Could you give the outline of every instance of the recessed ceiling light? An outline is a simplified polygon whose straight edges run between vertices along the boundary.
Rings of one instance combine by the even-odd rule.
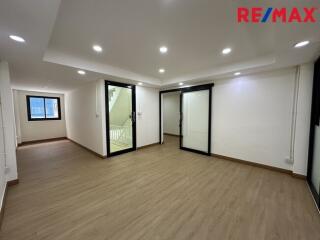
[[[226,55],[227,54],[228,54],[233,50],[230,48],[226,48],[222,50],[222,54]]]
[[[309,44],[311,42],[309,41],[303,41],[301,42],[300,42],[294,45],[295,48],[298,48],[303,47]]]
[[[87,74],[86,73],[86,72],[82,70],[78,70],[78,74],[83,75]]]
[[[138,85],[140,85],[140,86],[144,84],[141,82],[139,82]]]
[[[237,76],[241,75],[241,72],[235,72],[234,75]]]
[[[160,70],[159,68],[159,73],[165,73],[165,69],[161,68]]]
[[[102,52],[103,50],[101,46],[97,45],[93,45],[93,50],[97,52]]]
[[[19,42],[25,42],[25,40],[21,37],[14,35],[10,35],[9,37],[13,40]]]
[[[185,83],[180,82],[179,85],[181,86]]]
[[[168,49],[166,46],[161,46],[163,47],[159,47],[161,48],[159,49],[161,53],[164,53],[162,54],[167,53]]]

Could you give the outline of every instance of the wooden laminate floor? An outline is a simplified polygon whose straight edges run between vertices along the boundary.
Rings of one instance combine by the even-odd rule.
[[[110,240],[135,239],[155,240],[166,239],[170,240],[209,239],[223,240],[228,239],[251,240],[279,239],[292,240],[320,240],[320,218],[312,199],[305,181],[297,179],[285,174],[255,167],[178,150],[177,141],[175,137],[167,137],[166,144],[147,148],[105,160],[99,158],[67,140],[22,147],[18,149],[19,184],[9,188],[0,238],[10,240],[45,240],[49,239],[60,240]]]

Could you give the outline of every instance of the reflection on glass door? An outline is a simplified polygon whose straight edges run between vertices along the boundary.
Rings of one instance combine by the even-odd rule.
[[[180,100],[181,115],[180,132],[180,148],[182,149],[205,154],[210,155],[211,143],[211,98],[212,84],[184,89],[183,88]]]
[[[307,178],[309,185],[313,195],[318,207],[320,208],[320,58],[315,63],[314,71],[313,90],[312,105],[311,124],[310,129],[309,150],[308,173]]]
[[[311,181],[314,187],[317,194],[319,195],[320,187],[320,128],[319,126],[315,126],[314,140],[313,159],[313,164],[311,174]]]
[[[108,156],[115,155],[135,150],[136,146],[135,135],[135,127],[136,129],[135,120],[135,86],[126,84],[112,82],[106,81],[106,95],[107,127],[107,150]]]

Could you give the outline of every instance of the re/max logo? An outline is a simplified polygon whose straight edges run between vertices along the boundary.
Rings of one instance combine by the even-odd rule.
[[[255,7],[249,8],[243,7],[239,7],[237,13],[237,19],[239,23],[264,23],[269,21],[274,23],[278,22],[289,23],[316,23],[316,15],[318,8],[314,7],[305,7],[300,9],[295,7],[289,9],[285,8],[279,8],[267,7],[269,8]]]

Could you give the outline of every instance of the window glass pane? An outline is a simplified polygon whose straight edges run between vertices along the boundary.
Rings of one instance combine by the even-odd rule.
[[[46,113],[46,118],[57,118],[59,117],[58,108],[58,101],[57,99],[53,99],[47,98],[45,99]]]
[[[31,117],[32,119],[45,118],[44,103],[44,98],[39,98],[31,97],[29,98],[29,102]]]

